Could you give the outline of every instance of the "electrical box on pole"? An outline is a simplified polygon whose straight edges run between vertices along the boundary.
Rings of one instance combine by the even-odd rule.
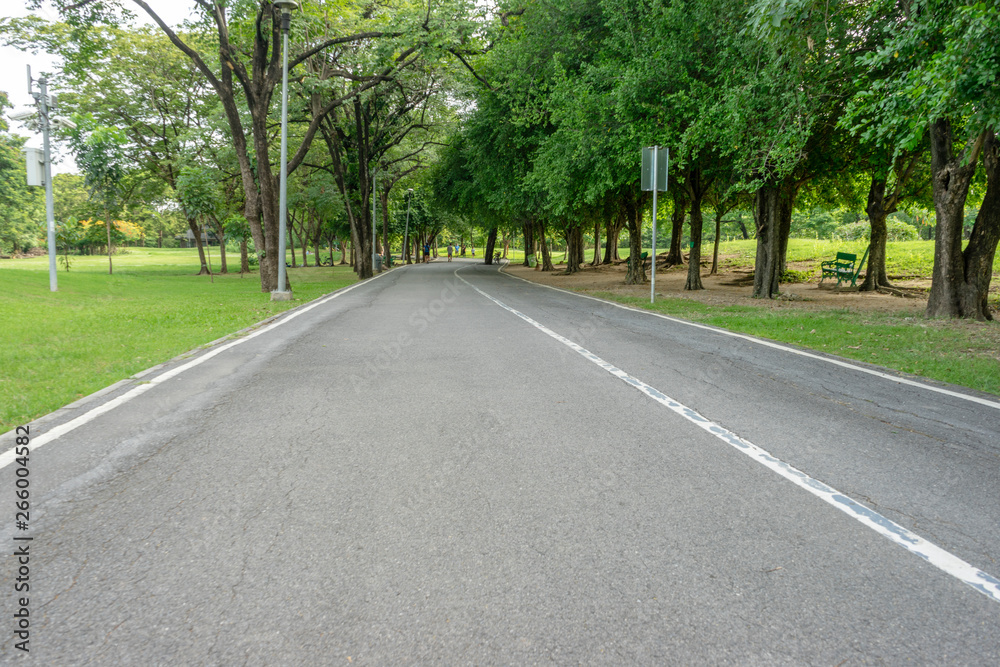
[[[36,148],[30,148],[26,147],[22,149],[25,155],[26,160],[27,178],[27,186],[44,186],[44,163],[42,151]]]

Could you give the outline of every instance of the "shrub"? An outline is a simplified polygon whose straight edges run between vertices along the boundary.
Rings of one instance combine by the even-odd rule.
[[[807,270],[803,271],[788,269],[782,274],[779,282],[787,284],[808,282],[811,277],[812,272]]]
[[[837,227],[833,235],[833,239],[841,241],[856,241],[869,239],[871,228],[869,221],[865,220]],[[887,222],[887,240],[891,242],[919,240],[919,232],[915,227],[900,220],[890,219]]]

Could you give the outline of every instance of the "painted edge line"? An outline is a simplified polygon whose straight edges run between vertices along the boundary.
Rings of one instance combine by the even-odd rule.
[[[659,318],[672,322],[741,339],[753,343],[854,370],[891,381],[962,399],[1000,410],[1000,402],[990,400],[938,387],[925,383],[859,366],[852,363],[793,348],[776,342],[743,334],[650,311],[633,307],[596,297],[545,284],[535,282],[498,270],[502,275],[528,284],[595,301],[629,311]]]
[[[199,356],[159,375],[145,383],[136,386],[117,397],[90,410],[31,439],[28,451],[33,451],[63,436],[81,426],[143,394],[158,385],[234,347],[272,330],[321,305],[392,272],[388,271],[369,279],[353,284],[280,315],[276,320],[265,326],[259,328],[244,336],[214,348]],[[12,448],[0,454],[0,471],[14,461],[16,448]]]
[[[464,279],[456,268],[455,275],[478,293],[556,340],[690,422],[728,444],[757,462],[934,566],[1000,604],[1000,580],[982,571],[951,553],[820,481],[813,478],[754,444],[708,419],[697,412],[611,364],[577,344],[481,290]]]

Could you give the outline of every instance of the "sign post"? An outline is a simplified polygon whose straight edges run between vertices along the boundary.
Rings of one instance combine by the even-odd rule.
[[[667,191],[667,178],[669,163],[669,148],[655,146],[642,148],[641,177],[641,191],[653,191],[652,224],[651,300],[652,304],[655,300],[656,251],[657,229],[657,191]]]

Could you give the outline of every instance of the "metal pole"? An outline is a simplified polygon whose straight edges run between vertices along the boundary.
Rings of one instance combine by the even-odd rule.
[[[372,271],[374,276],[375,267],[376,245],[377,236],[376,227],[376,204],[377,182],[377,162],[373,169],[372,182]]]
[[[404,236],[404,242],[403,247],[406,255],[407,263],[409,263],[408,229],[410,214],[410,208],[412,200],[412,194],[413,190],[409,188],[408,193],[408,201],[406,221]]]
[[[279,212],[278,267],[278,281],[276,293],[281,295],[276,300],[286,300],[291,296],[286,287],[286,268],[285,264],[286,246],[287,190],[287,121],[288,99],[288,34],[290,18],[290,14],[283,12],[282,21],[283,43],[283,64],[280,163]],[[275,300],[274,293],[271,300]]]
[[[656,254],[657,218],[658,167],[657,163],[658,153],[658,146],[654,145],[652,153],[652,180],[653,200],[652,223],[652,252],[651,275],[651,304],[655,302]]]
[[[54,213],[54,202],[51,169],[50,134],[50,108],[48,104],[47,89],[47,79],[43,76],[38,81],[41,94],[37,97],[43,140],[44,179],[46,203],[47,236],[49,263],[50,291],[57,292],[57,276],[56,243]]]

